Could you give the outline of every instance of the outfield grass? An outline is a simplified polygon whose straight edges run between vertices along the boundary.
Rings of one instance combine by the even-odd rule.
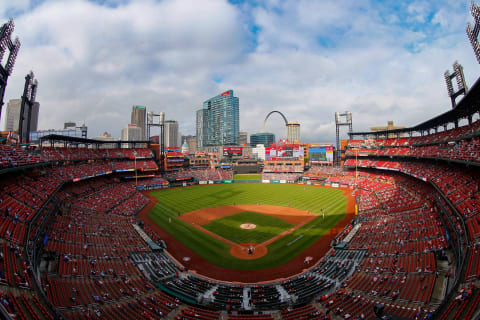
[[[152,196],[156,197],[160,200],[149,213],[149,217],[166,231],[189,248],[211,263],[222,267],[243,270],[267,269],[287,263],[311,245],[320,237],[327,232],[345,216],[346,208],[346,198],[342,195],[343,191],[335,189],[288,184],[219,184],[160,190],[152,192]],[[201,231],[177,218],[178,214],[209,207],[231,205],[235,202],[237,204],[254,204],[288,206],[304,210],[317,214],[323,209],[325,213],[325,220],[320,216],[307,224],[267,246],[268,254],[258,259],[250,260],[238,259],[231,255],[229,245]]]
[[[258,181],[262,180],[261,175],[262,174],[236,174],[233,176],[233,180],[243,180],[247,181],[248,180]]]
[[[236,214],[213,220],[209,223],[202,226],[204,228],[224,238],[236,243],[255,243],[260,244],[295,226],[282,219],[254,212],[241,212]],[[257,228],[251,229],[243,229],[239,227],[245,223],[255,224]]]

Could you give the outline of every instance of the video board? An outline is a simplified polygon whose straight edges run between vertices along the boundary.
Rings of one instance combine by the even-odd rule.
[[[292,158],[297,159],[303,159],[304,155],[304,148],[298,145],[281,145],[281,146],[265,148],[265,160],[278,160],[287,158],[292,159]]]
[[[319,147],[310,147],[308,151],[309,158],[309,162],[312,164],[319,163],[328,163],[333,162],[333,146],[323,146]]]
[[[240,147],[230,147],[226,148],[223,148],[223,156],[229,156],[227,157],[236,156],[242,156],[242,150],[244,150]]]

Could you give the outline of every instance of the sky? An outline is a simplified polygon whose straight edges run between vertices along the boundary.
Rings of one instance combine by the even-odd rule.
[[[39,129],[60,129],[67,120],[87,125],[89,138],[101,135],[106,131],[118,138],[122,128],[129,124],[132,105],[145,105],[149,111],[165,112],[167,120],[177,120],[182,134],[195,134],[195,111],[202,108],[202,102],[231,88],[240,101],[240,130],[250,134],[260,132],[266,115],[274,109],[283,113],[289,121],[298,121],[301,125],[301,142],[335,142],[334,112],[352,111],[353,131],[365,131],[371,126],[385,125],[391,119],[397,125],[412,126],[451,109],[443,74],[456,60],[463,65],[468,87],[478,79],[480,69],[465,31],[466,23],[474,21],[469,12],[470,1],[462,0],[385,1],[379,0],[162,0],[0,0],[0,24],[14,18],[15,28],[13,33],[22,43],[13,73],[9,78],[4,101],[22,96],[25,74],[32,69],[38,82],[37,100],[40,104]],[[286,137],[284,122],[279,114],[271,114],[264,131],[275,133],[277,139]],[[4,105],[0,127],[4,128]],[[341,136],[346,137],[346,128],[342,128]]]

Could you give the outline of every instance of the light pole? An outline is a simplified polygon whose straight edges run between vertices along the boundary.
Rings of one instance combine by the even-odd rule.
[[[133,154],[134,154],[134,158],[135,174],[135,189],[137,189],[138,185],[138,181],[137,168],[136,161],[137,157],[137,153],[134,149]]]
[[[355,190],[357,190],[357,186],[358,172],[358,148],[356,148],[355,151],[356,152],[355,155],[356,155],[355,160]]]

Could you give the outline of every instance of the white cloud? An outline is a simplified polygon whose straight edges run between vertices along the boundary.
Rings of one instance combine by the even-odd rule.
[[[66,1],[45,1],[29,11],[17,16],[15,34],[21,38],[22,46],[13,76],[9,80],[6,99],[21,96],[24,75],[32,68],[39,81],[38,99],[41,103],[40,128],[60,128],[67,119],[87,123],[90,137],[108,131],[117,137],[130,118],[130,109],[133,104],[143,104],[156,111],[165,111],[168,119],[179,120],[181,132],[195,134],[195,112],[206,99],[227,89],[233,89],[240,100],[241,131],[258,132],[268,111],[278,110],[302,125],[302,139],[309,141],[334,141],[335,129],[333,118],[335,111],[353,111],[354,130],[366,130],[369,126],[385,124],[387,120],[394,120],[396,124],[412,126],[449,109],[449,103],[442,74],[457,59],[464,65],[468,84],[473,84],[478,75],[478,67],[464,31],[469,16],[466,4],[447,2],[430,7],[418,1],[394,11],[381,2],[284,0],[232,5],[226,1],[196,0],[174,1],[122,1],[103,6],[82,0]],[[279,139],[285,135],[283,120],[277,115],[272,115],[265,130],[274,132]],[[0,0],[0,13],[6,11],[4,1]],[[251,33],[253,24],[259,29]],[[416,28],[407,24],[412,20]]]

